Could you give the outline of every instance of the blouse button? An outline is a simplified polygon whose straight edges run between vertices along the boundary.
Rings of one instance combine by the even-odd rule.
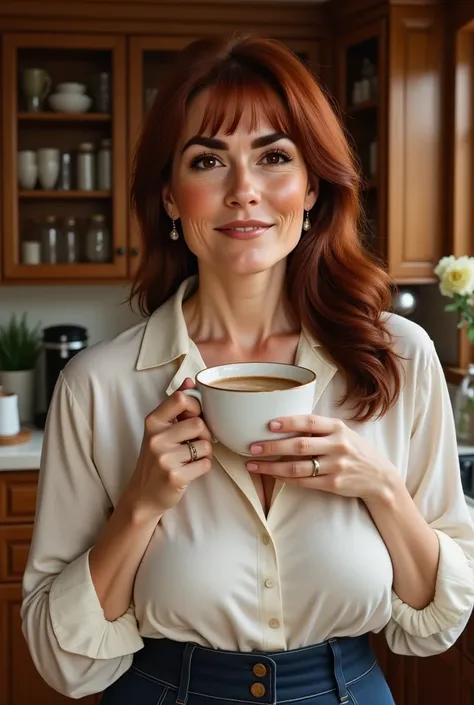
[[[266,691],[265,686],[261,683],[255,683],[251,685],[250,690],[253,696],[259,698],[263,697],[264,696]]]
[[[270,542],[270,537],[266,534],[264,534],[262,538],[263,543],[264,545],[268,545]]]
[[[271,619],[268,624],[269,624],[270,628],[274,629],[278,629],[280,627],[280,623],[278,619]]]
[[[271,578],[267,578],[265,581],[265,585],[267,588],[271,588],[275,587],[275,580]]]

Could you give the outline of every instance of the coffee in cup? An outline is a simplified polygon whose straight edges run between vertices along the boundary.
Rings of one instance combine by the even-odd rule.
[[[222,389],[252,392],[264,392],[275,391],[285,389],[290,389],[301,384],[300,382],[291,379],[267,376],[248,376],[246,377],[233,377],[227,378],[211,383],[211,386]]]
[[[196,375],[196,389],[184,390],[185,394],[195,397],[200,402],[204,420],[217,440],[234,452],[246,456],[250,456],[249,446],[256,441],[273,440],[290,437],[296,434],[272,432],[269,428],[269,422],[277,417],[311,414],[314,406],[316,379],[315,373],[308,369],[299,366],[280,363],[258,362],[254,363],[235,363],[207,368]]]

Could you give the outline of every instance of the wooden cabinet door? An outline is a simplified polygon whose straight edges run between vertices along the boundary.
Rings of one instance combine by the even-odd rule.
[[[474,664],[467,658],[463,656],[462,663],[461,701],[460,705],[474,705]]]
[[[0,705],[70,705],[71,700],[59,694],[48,686],[37,672],[29,654],[28,648],[21,631],[20,609],[21,603],[21,584],[16,584],[0,585]],[[87,705],[95,705],[98,696],[91,696],[77,701]]]
[[[407,667],[405,675],[405,705],[462,705],[461,694],[461,669],[462,655],[460,649],[453,647],[445,653],[427,658],[413,657],[407,659]]]
[[[433,269],[442,253],[445,227],[445,205],[442,127],[443,105],[442,85],[443,75],[443,24],[441,7],[431,5],[427,7],[404,6],[391,8],[390,23],[388,142],[388,205],[387,209],[388,227],[388,272],[400,283],[434,281]]]

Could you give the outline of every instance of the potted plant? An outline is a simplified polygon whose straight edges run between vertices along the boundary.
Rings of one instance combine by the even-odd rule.
[[[458,258],[451,255],[440,260],[434,271],[440,281],[439,287],[442,295],[451,298],[451,303],[446,306],[445,310],[459,313],[458,328],[465,328],[468,340],[474,344],[474,257],[463,256]],[[457,389],[454,405],[457,438],[459,442],[471,445],[474,444],[474,365],[470,364],[467,373]]]
[[[42,339],[39,322],[33,329],[27,325],[27,316],[25,312],[19,320],[14,313],[6,325],[0,327],[0,383],[4,391],[18,395],[20,422],[31,422],[34,417],[34,369],[41,349]]]

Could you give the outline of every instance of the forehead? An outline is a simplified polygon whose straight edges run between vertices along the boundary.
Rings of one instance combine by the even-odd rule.
[[[268,95],[269,91],[260,92],[254,89],[242,89],[233,91],[229,89],[223,91],[212,87],[202,91],[192,99],[187,108],[180,142],[185,142],[192,136],[200,134],[213,137],[217,135],[228,137],[235,134],[242,135],[253,135],[276,131],[289,132],[289,122],[287,112],[281,100],[273,91]]]

